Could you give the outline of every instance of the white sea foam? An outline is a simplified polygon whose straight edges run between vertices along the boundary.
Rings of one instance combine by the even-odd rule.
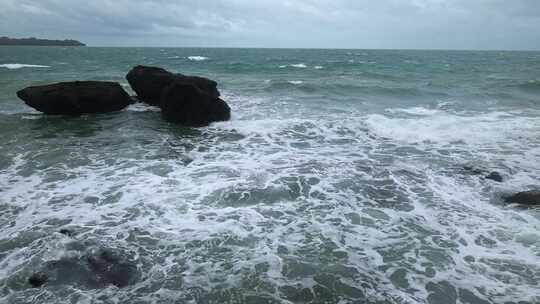
[[[24,115],[20,118],[22,119],[27,120],[35,120],[40,119],[44,116],[41,113],[36,111],[36,112],[41,114],[36,115]]]
[[[324,69],[324,67],[319,65],[315,66],[314,65],[314,69],[320,70],[318,69]]]
[[[200,56],[191,56],[187,57],[189,60],[194,61],[204,61],[209,59],[208,57]]]
[[[524,117],[506,112],[493,112],[475,115],[453,114],[442,111],[418,107],[407,109],[399,109],[398,111],[424,117],[399,118],[378,114],[370,114],[365,121],[372,131],[381,136],[408,143],[429,142],[449,143],[460,142],[473,145],[485,143],[490,144],[500,144],[512,142],[514,139],[540,132],[540,123],[537,119]]]
[[[303,83],[303,81],[288,81],[289,83],[295,85],[299,85]]]
[[[25,68],[50,68],[50,66],[42,65],[23,64],[17,63],[10,63],[8,64],[0,64],[0,67],[9,69],[11,70]]]
[[[427,297],[426,283],[448,280],[457,289],[471,290],[479,297],[499,302],[536,299],[538,292],[534,279],[525,277],[537,272],[540,220],[534,213],[490,204],[490,196],[494,191],[484,179],[449,171],[456,159],[471,157],[473,149],[503,145],[505,140],[517,146],[529,144],[528,136],[538,133],[538,123],[510,112],[492,112],[471,116],[419,107],[387,110],[384,114],[367,114],[350,111],[314,113],[311,107],[283,97],[244,96],[228,92],[222,92],[235,114],[231,121],[214,124],[208,128],[187,131],[176,128],[147,133],[164,126],[154,121],[144,126],[127,126],[115,137],[105,139],[98,133],[84,139],[67,137],[73,153],[61,153],[62,163],[34,163],[40,155],[54,156],[60,151],[44,146],[39,151],[23,152],[0,172],[3,206],[13,208],[14,212],[5,212],[4,235],[24,239],[26,231],[31,236],[42,230],[44,238],[25,242],[24,249],[9,249],[0,265],[2,276],[19,280],[19,273],[35,270],[20,258],[57,256],[58,239],[50,234],[51,220],[69,220],[69,224],[83,231],[81,239],[102,242],[108,246],[134,251],[141,260],[142,279],[136,285],[114,291],[114,299],[127,298],[138,290],[159,287],[159,301],[185,299],[191,289],[202,295],[218,286],[228,292],[245,286],[245,279],[255,277],[273,290],[286,284],[310,289],[315,286],[314,273],[336,276],[340,283],[356,287],[361,280],[366,287],[366,294],[376,300],[400,299],[404,303],[416,303]],[[517,189],[537,181],[539,168],[528,164],[537,161],[540,150],[528,146],[505,152],[504,159],[511,169],[522,174],[512,181]],[[451,145],[452,155],[438,154],[438,148],[452,140],[462,141],[473,134],[467,128],[490,133],[477,140],[467,140],[468,145]],[[291,273],[291,261],[304,264],[308,272]],[[486,149],[487,159],[499,157],[500,149]],[[128,141],[129,149],[115,155],[114,149]],[[392,281],[403,270],[405,287]],[[102,296],[108,292],[98,289],[92,295]],[[510,136],[501,129],[516,128]],[[107,143],[96,151],[94,145],[101,142]],[[432,144],[412,145],[426,139]],[[512,265],[507,271],[501,269],[505,264]],[[510,138],[519,132],[523,137]]]
[[[129,111],[138,112],[158,112],[162,110],[160,108],[156,106],[152,106],[139,102],[128,106],[127,110]]]
[[[309,67],[306,64],[302,63],[298,63],[298,64],[282,65],[279,66],[280,69],[281,67],[281,69],[290,67],[295,68],[299,68],[303,69]]]
[[[437,114],[442,113],[440,110],[436,109],[430,109],[422,107],[413,107],[411,108],[397,108],[387,109],[386,112],[391,113],[405,113],[413,115],[426,116],[434,115]]]

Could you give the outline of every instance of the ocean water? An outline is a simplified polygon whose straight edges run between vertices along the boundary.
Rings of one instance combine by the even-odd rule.
[[[540,187],[540,52],[231,49],[0,47],[0,303],[428,303],[433,304],[540,303],[540,209],[526,209],[501,203],[506,194]],[[160,66],[176,72],[206,76],[219,82],[219,88],[232,109],[232,120],[201,128],[186,128],[164,122],[157,109],[137,104],[117,113],[75,117],[43,116],[16,98],[15,91],[30,85],[76,80],[118,81],[129,91],[125,75],[136,64]],[[92,281],[84,258],[102,249],[112,252],[131,270],[128,285],[121,288]],[[41,288],[32,288],[26,280],[37,270],[50,274],[49,282]],[[499,183],[483,178],[491,171],[500,172],[505,181]],[[486,171],[479,175],[466,167]],[[71,236],[60,233],[63,228],[72,232]]]

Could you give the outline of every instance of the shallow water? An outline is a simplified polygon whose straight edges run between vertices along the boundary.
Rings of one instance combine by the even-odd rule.
[[[317,50],[1,47],[0,58],[0,303],[475,303],[540,303],[540,210],[505,205],[500,201],[503,194],[540,187],[540,52],[478,52]],[[198,129],[180,127],[164,122],[156,109],[138,104],[118,113],[77,117],[43,116],[16,99],[15,92],[28,85],[80,79],[119,81],[128,89],[124,76],[135,64],[158,65],[181,73],[203,75],[216,80],[233,111],[233,120]],[[136,269],[124,288],[96,282],[87,259],[100,250],[108,250]],[[36,271],[51,272],[51,279],[43,288],[31,288],[26,279]],[[465,169],[469,166],[502,173],[505,180],[500,184]],[[72,237],[59,233],[61,229],[70,229]]]

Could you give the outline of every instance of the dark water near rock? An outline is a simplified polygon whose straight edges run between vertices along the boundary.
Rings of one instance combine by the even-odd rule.
[[[540,303],[540,210],[518,208],[501,203],[502,194],[540,187],[540,52],[489,52],[116,48],[63,48],[1,47],[0,56],[0,303],[445,303]],[[112,80],[127,86],[124,75],[136,64],[158,65],[176,72],[206,76],[219,81],[222,93],[233,109],[233,120],[198,129],[184,128],[164,122],[156,110],[136,104],[118,113],[70,118],[40,115],[15,98],[15,91],[29,85],[72,80]],[[27,279],[35,272],[47,273],[48,281],[40,288],[32,288]],[[492,171],[500,172],[503,183],[483,178]]]

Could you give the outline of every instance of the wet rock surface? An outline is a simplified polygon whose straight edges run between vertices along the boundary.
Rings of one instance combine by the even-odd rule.
[[[507,203],[511,203],[518,204],[525,206],[540,206],[540,191],[538,190],[533,190],[529,191],[521,192],[515,194],[504,197],[504,199]]]
[[[164,90],[173,83],[178,83],[195,86],[209,96],[215,99],[219,97],[220,93],[217,88],[217,82],[203,77],[195,76],[190,76],[172,73],[162,68],[146,66],[136,66],[127,74],[126,78],[133,89],[137,94],[140,100],[151,105],[159,106],[161,102],[161,97]]]
[[[230,119],[230,107],[221,99],[212,97],[193,85],[180,83],[174,83],[166,88],[161,97],[161,105],[163,117],[169,121],[187,126],[204,126],[215,121],[225,121]]]
[[[31,107],[46,114],[73,115],[114,112],[121,110],[131,104],[132,100],[119,84],[114,82],[88,81],[76,81],[74,82],[63,82],[54,84],[39,86],[31,86],[17,92],[17,96]]]
[[[503,182],[503,178],[500,173],[496,172],[492,172],[485,177],[485,178],[491,180],[498,182]]]

